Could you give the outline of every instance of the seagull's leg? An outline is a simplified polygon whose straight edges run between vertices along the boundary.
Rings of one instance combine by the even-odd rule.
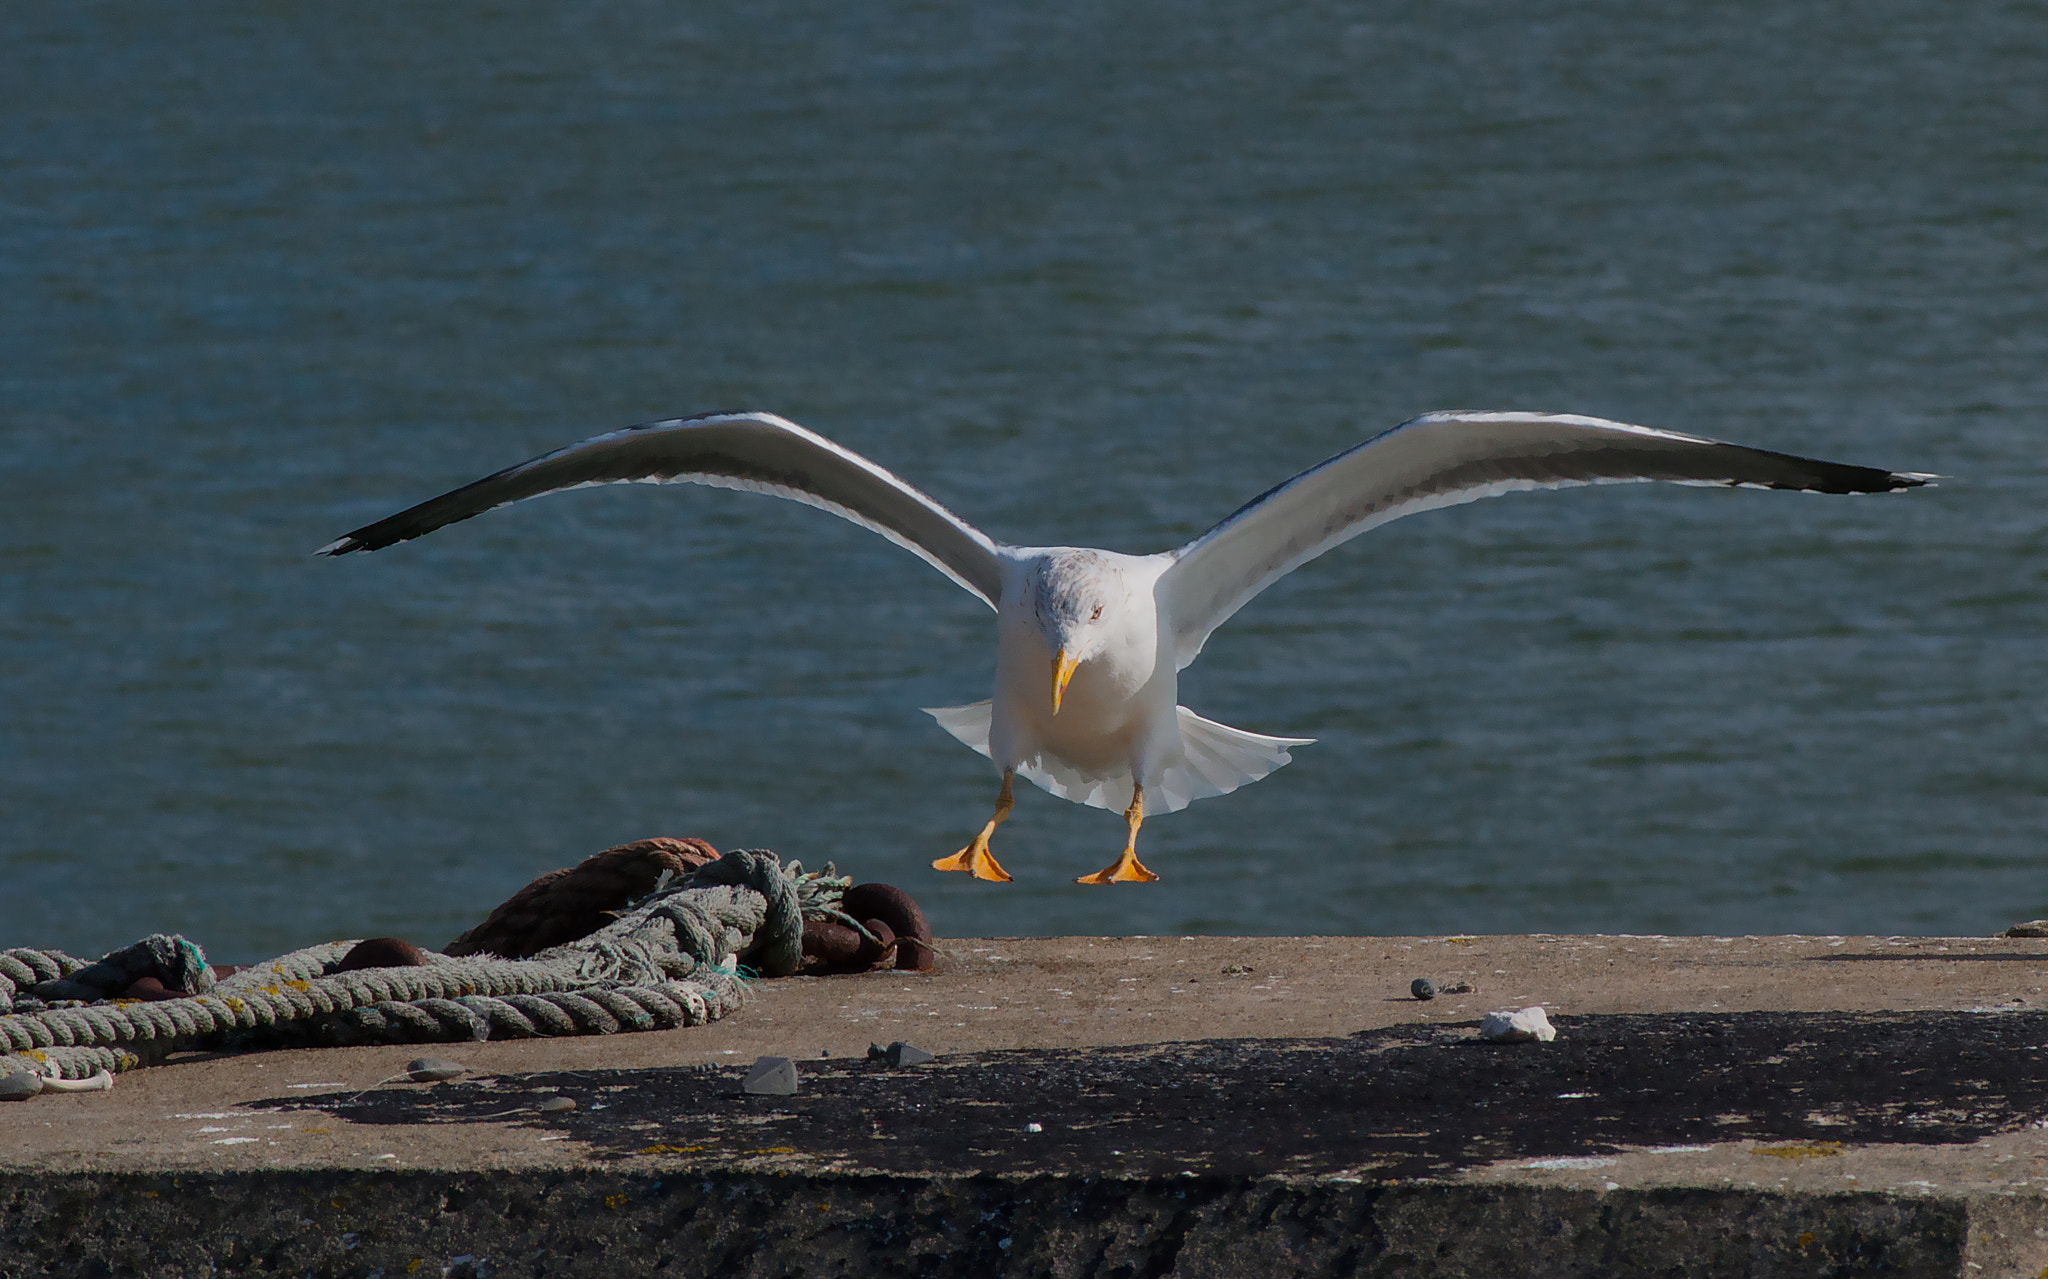
[[[1161,878],[1142,865],[1135,855],[1135,843],[1143,818],[1143,784],[1135,784],[1132,802],[1125,812],[1128,831],[1126,844],[1116,863],[1093,874],[1077,878],[1076,883],[1097,885],[1115,882],[1154,882]]]
[[[967,847],[952,855],[934,860],[932,867],[944,871],[965,871],[980,879],[995,882],[1011,882],[1012,878],[993,857],[989,846],[990,838],[997,827],[1010,813],[1013,807],[1012,793],[1014,770],[1007,768],[1003,771],[1001,786],[993,815]]]

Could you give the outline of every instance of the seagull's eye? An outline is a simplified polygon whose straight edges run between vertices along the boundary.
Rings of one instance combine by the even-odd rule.
[[[1094,608],[1091,614],[1090,621],[1099,620],[1103,610],[1103,606],[1098,604]]]

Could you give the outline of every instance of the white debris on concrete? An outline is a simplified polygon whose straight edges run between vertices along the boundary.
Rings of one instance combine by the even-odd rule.
[[[111,1073],[103,1069],[85,1080],[70,1080],[49,1076],[39,1077],[39,1087],[41,1092],[77,1092],[109,1090],[113,1088],[115,1080]]]
[[[1487,1013],[1481,1022],[1480,1033],[1483,1038],[1497,1042],[1549,1042],[1555,1038],[1555,1031],[1541,1006],[1534,1006],[1515,1012],[1499,1011]]]
[[[1537,1170],[1582,1170],[1612,1166],[1620,1162],[1618,1158],[1596,1156],[1550,1157],[1522,1163],[1523,1168]]]

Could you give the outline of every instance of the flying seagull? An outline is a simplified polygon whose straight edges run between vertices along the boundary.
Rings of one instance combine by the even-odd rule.
[[[1267,776],[1312,739],[1267,736],[1224,726],[1177,705],[1177,673],[1194,661],[1215,629],[1280,577],[1342,542],[1401,516],[1521,490],[1644,481],[1841,493],[1896,491],[1924,485],[1934,476],[1827,462],[1585,416],[1498,411],[1446,411],[1416,417],[1271,488],[1186,545],[1150,556],[1066,546],[1027,547],[998,543],[889,471],[786,418],[763,412],[717,413],[628,427],[550,452],[348,533],[318,552],[329,555],[380,549],[512,502],[566,489],[621,482],[686,482],[772,494],[829,511],[878,533],[927,561],[999,614],[994,696],[971,705],[927,710],[948,732],[998,765],[1002,781],[993,814],[966,847],[931,864],[1000,883],[1011,879],[990,852],[990,837],[1012,810],[1015,775],[1071,801],[1111,810],[1126,802],[1127,840],[1116,862],[1077,883],[1156,881],[1134,852],[1146,812],[1169,813]]]

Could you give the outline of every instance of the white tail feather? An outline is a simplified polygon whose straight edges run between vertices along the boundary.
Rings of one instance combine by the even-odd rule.
[[[1257,781],[1291,761],[1290,748],[1313,743],[1312,739],[1267,736],[1237,729],[1204,718],[1183,707],[1176,707],[1184,755],[1182,762],[1167,766],[1159,783],[1147,793],[1147,813],[1179,811],[1195,800],[1226,794],[1246,784]]]
[[[924,712],[932,717],[949,733],[968,747],[985,756],[990,756],[989,740],[992,714],[992,701],[984,700],[972,704],[941,708],[923,708]]]
[[[1272,737],[1239,730],[1206,719],[1183,707],[1176,707],[1184,757],[1168,765],[1146,792],[1147,815],[1176,812],[1197,799],[1219,796],[1262,778],[1291,761],[1290,748],[1311,743],[1314,739]],[[1090,775],[1051,755],[1020,762],[1017,772],[1049,793],[1074,802],[1120,812],[1128,805],[1134,784],[1128,767],[1107,775]],[[984,701],[962,706],[925,709],[950,735],[987,757],[992,703]]]

